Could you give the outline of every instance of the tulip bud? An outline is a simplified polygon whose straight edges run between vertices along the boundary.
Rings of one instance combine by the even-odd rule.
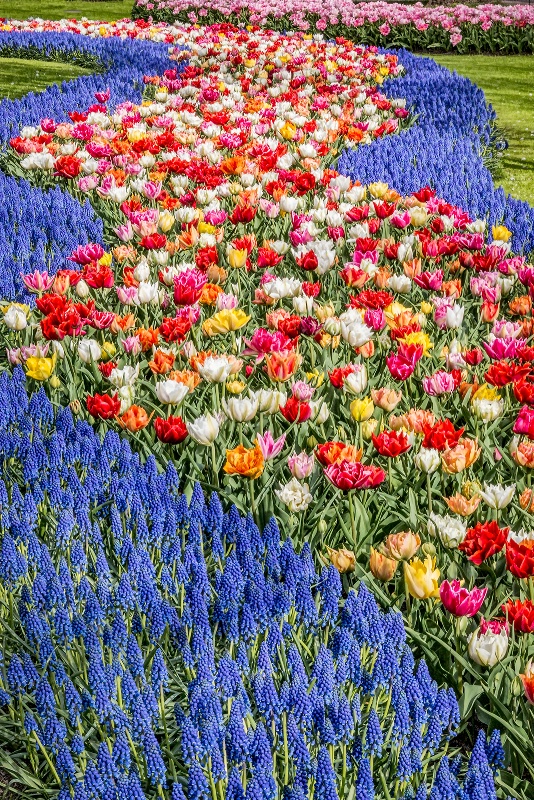
[[[61,386],[61,382],[57,375],[54,374],[50,377],[49,382],[51,387],[55,389],[59,388]]]
[[[415,464],[418,469],[425,473],[430,474],[436,471],[440,465],[441,460],[439,451],[433,448],[427,448],[421,447],[414,459]]]
[[[354,399],[350,405],[351,415],[356,422],[363,422],[369,419],[373,415],[374,409],[374,405],[371,398],[370,397],[362,399]]]
[[[392,559],[371,547],[370,550],[370,561],[369,568],[374,577],[382,581],[386,582],[392,579],[396,571],[398,562],[394,559]]]
[[[69,406],[73,414],[78,415],[81,411],[81,405],[79,400],[75,399],[70,402]]]
[[[374,418],[369,419],[361,423],[362,429],[362,433],[363,437],[366,441],[370,441],[377,428],[379,424],[378,420]]]
[[[81,299],[85,299],[89,296],[90,289],[87,283],[81,278],[76,285],[75,291],[77,296]]]
[[[426,555],[424,556],[429,556],[434,557],[436,554],[436,549],[434,545],[430,542],[426,542],[421,546],[422,552]]]
[[[318,524],[318,530],[321,535],[327,534],[326,533],[328,529],[328,526],[325,520],[321,519]]]
[[[355,570],[356,558],[354,553],[348,549],[342,548],[338,550],[327,548],[331,562],[340,573],[351,572]]]

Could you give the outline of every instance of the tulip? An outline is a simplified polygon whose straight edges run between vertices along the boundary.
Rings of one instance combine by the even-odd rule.
[[[209,336],[213,336],[231,331],[235,331],[246,325],[250,318],[243,310],[237,309],[223,309],[204,322],[202,328],[204,333]]]
[[[32,356],[27,359],[25,364],[27,376],[39,381],[47,380],[52,374],[56,360],[55,355],[49,358],[43,357]]]
[[[370,559],[369,568],[374,577],[382,581],[387,582],[392,579],[396,571],[398,563],[396,560],[389,557],[371,547],[370,550]]]
[[[265,461],[269,461],[275,458],[282,450],[284,446],[286,438],[286,434],[282,434],[276,441],[269,430],[264,435],[258,434],[256,436],[256,441],[262,452]]]
[[[254,396],[258,398],[259,409],[260,413],[274,414],[278,412],[280,406],[285,405],[287,398],[287,393],[276,390],[262,389],[254,393]]]
[[[265,462],[261,448],[257,443],[255,447],[248,449],[241,444],[231,450],[226,450],[226,462],[224,466],[224,472],[230,475],[238,475],[252,479],[256,479],[263,473]]]
[[[371,389],[371,396],[374,404],[385,411],[389,412],[393,411],[402,399],[402,391],[398,392],[387,387],[383,387],[379,389]]]
[[[354,394],[360,394],[364,392],[367,386],[367,371],[365,365],[357,364],[353,366],[352,371],[345,377],[344,386],[348,391]]]
[[[198,364],[197,369],[200,376],[207,381],[215,383],[221,383],[225,382],[231,372],[232,365],[226,357],[209,356],[205,359],[203,364]]]
[[[309,489],[308,484],[303,484],[299,482],[297,478],[293,478],[285,485],[280,485],[279,489],[274,491],[279,500],[287,506],[292,513],[298,513],[306,511],[313,499]]]
[[[302,356],[293,350],[285,350],[278,352],[275,351],[265,355],[266,366],[267,372],[270,379],[277,382],[284,382],[291,378],[300,365],[302,360]]]
[[[441,457],[439,451],[433,448],[429,448],[421,447],[419,451],[414,458],[415,465],[418,469],[427,474],[431,474],[437,470],[441,463]]]
[[[506,487],[501,485],[493,485],[486,483],[484,485],[484,489],[479,492],[480,497],[485,501],[490,508],[497,509],[502,509],[509,505],[513,498],[516,490],[516,485],[512,484]]]
[[[237,249],[229,247],[227,251],[227,257],[229,265],[233,268],[237,269],[241,268],[245,266],[248,258],[249,257],[248,250],[244,249]]]
[[[479,628],[472,632],[468,639],[468,652],[471,659],[480,666],[491,667],[503,660],[506,655],[509,645],[509,639],[506,621],[505,623],[497,620],[491,620],[487,621],[482,619]]]
[[[443,498],[451,511],[464,517],[469,516],[475,512],[480,503],[480,497],[476,496],[468,499],[463,494],[458,493],[448,498]]]
[[[444,546],[451,548],[456,548],[464,541],[467,531],[466,524],[460,520],[450,516],[443,516],[435,514],[431,514],[428,521],[427,526],[428,533],[432,536],[438,536]]]
[[[36,270],[30,274],[21,274],[22,281],[30,292],[40,294],[49,290],[53,284],[55,277],[53,276],[49,276],[48,272]]]
[[[333,565],[341,574],[354,571],[356,563],[356,558],[354,552],[344,548],[336,550],[327,547],[328,555]]]
[[[519,676],[522,682],[525,693],[527,700],[530,704],[534,704],[534,661],[530,660],[527,664],[525,668],[525,673]]]
[[[131,432],[134,433],[146,427],[149,423],[152,415],[148,415],[145,409],[137,405],[131,405],[129,409],[119,417],[117,419],[120,426],[127,429]]]
[[[317,448],[316,455],[319,462],[324,466],[344,461],[349,461],[356,462],[361,460],[362,455],[362,451],[357,448],[353,445],[349,445],[342,442],[336,442],[332,441],[321,444]]]
[[[188,434],[187,428],[181,417],[175,417],[171,416],[166,419],[159,417],[154,420],[154,426],[157,438],[164,443],[175,445],[184,441]]]
[[[480,609],[484,601],[487,592],[487,588],[480,589],[476,588],[470,591],[462,587],[460,581],[454,580],[450,582],[446,580],[442,582],[439,591],[440,597],[443,604],[447,611],[458,617],[473,617]]]
[[[19,331],[24,330],[27,326],[27,314],[29,311],[29,307],[16,303],[11,303],[4,313],[4,321],[7,327],[11,330]]]
[[[390,534],[387,538],[384,545],[384,550],[387,556],[398,561],[412,558],[420,547],[421,543],[420,536],[409,530],[394,534]]]
[[[288,466],[292,476],[300,480],[307,478],[313,470],[314,464],[314,458],[313,454],[309,455],[304,452],[291,455],[288,459]]]
[[[441,455],[443,471],[449,474],[456,474],[471,466],[480,456],[481,449],[476,440],[467,439],[463,437],[459,439],[458,443],[454,448],[446,449]]]
[[[258,411],[259,404],[257,396],[252,395],[249,397],[232,397],[227,400],[223,400],[222,405],[224,412],[228,418],[241,423],[252,420]]]
[[[188,387],[182,383],[174,380],[157,381],[155,389],[156,394],[160,402],[166,404],[180,404],[189,392]]]
[[[370,419],[374,412],[374,405],[371,396],[367,398],[361,399],[355,398],[350,405],[350,411],[352,416],[355,421],[360,423]]]
[[[360,462],[343,460],[330,464],[325,470],[325,474],[332,484],[343,491],[349,491],[355,489],[367,489],[376,487],[385,480],[385,472],[381,469],[372,465],[364,465]]]
[[[194,422],[185,423],[190,436],[199,444],[206,446],[210,446],[214,442],[218,435],[220,430],[220,423],[218,417],[208,413],[197,418]]]
[[[404,563],[404,570],[406,585],[411,596],[418,599],[424,599],[439,596],[439,586],[438,582],[440,574],[440,570],[435,568],[435,560],[428,554],[424,561],[417,559]]]

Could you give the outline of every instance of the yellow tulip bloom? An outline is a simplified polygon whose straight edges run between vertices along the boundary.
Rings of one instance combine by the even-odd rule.
[[[423,561],[418,558],[404,564],[405,578],[408,590],[411,596],[418,599],[423,599],[439,596],[439,586],[440,570],[435,568],[435,559],[428,555]]]
[[[512,235],[512,232],[503,225],[492,226],[492,231],[493,239],[496,241],[508,242]]]
[[[421,345],[423,348],[423,355],[428,355],[429,352],[434,346],[430,339],[429,335],[425,333],[421,332],[413,332],[408,334],[399,341],[407,345]]]
[[[228,260],[229,264],[232,268],[241,268],[245,266],[248,256],[248,250],[244,249],[239,249],[229,248],[227,255]]]
[[[55,354],[51,357],[39,357],[35,356],[29,357],[26,361],[26,374],[27,376],[39,381],[46,381],[52,374],[55,366],[56,358]]]
[[[208,336],[213,336],[219,334],[237,330],[245,325],[250,320],[250,316],[240,309],[223,309],[204,322],[203,327],[203,332]]]
[[[374,405],[370,396],[366,398],[362,399],[357,398],[353,400],[350,406],[351,415],[356,422],[363,422],[370,419],[374,411]]]
[[[280,130],[280,134],[284,139],[288,140],[292,140],[296,137],[297,133],[297,129],[296,125],[288,121],[287,120]]]

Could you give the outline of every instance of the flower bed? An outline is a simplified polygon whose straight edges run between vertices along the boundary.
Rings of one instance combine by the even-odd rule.
[[[476,5],[425,6],[419,3],[409,5],[385,2],[359,2],[333,0],[310,2],[303,0],[252,4],[237,0],[216,0],[208,5],[200,0],[135,0],[133,18],[159,21],[210,24],[229,21],[239,25],[254,24],[282,31],[294,29],[313,33],[319,32],[332,39],[342,35],[358,43],[392,47],[404,47],[413,51],[451,51],[459,53],[531,53],[534,49],[534,11],[527,5],[503,6],[496,4]]]
[[[399,164],[408,151],[402,144],[412,117],[403,99],[391,101],[381,91],[385,79],[402,71],[395,55],[350,45],[222,27],[210,29],[138,26],[141,35],[174,40],[173,68],[146,77],[145,101],[112,104],[107,92],[97,88],[95,97],[60,110],[55,121],[42,111],[13,141],[6,168],[46,188],[59,184],[80,199],[89,199],[104,224],[101,242],[80,243],[56,277],[42,270],[26,271],[22,280],[35,305],[5,304],[2,331],[10,369],[21,364],[33,393],[43,384],[56,406],[68,404],[112,442],[128,437],[157,483],[155,461],[165,468],[171,458],[186,493],[203,506],[195,481],[253,515],[260,529],[268,530],[273,513],[285,535],[310,547],[344,574],[344,589],[363,574],[384,603],[404,608],[410,635],[440,681],[454,682],[467,718],[477,702],[479,715],[492,726],[501,717],[513,772],[500,777],[516,795],[528,797],[532,755],[531,718],[522,689],[532,698],[532,605],[527,598],[532,581],[531,489],[528,470],[532,468],[532,268],[510,249],[511,232],[501,224],[487,234],[487,225],[425,186],[402,195],[379,180],[366,187],[332,168],[337,154],[350,147],[342,162],[346,170],[372,169],[366,156],[374,155],[379,170],[385,140],[399,143]],[[153,533],[132,499],[128,534],[160,565],[168,511],[152,505],[149,510]],[[479,105],[462,130],[464,152],[477,152],[472,126],[487,123]],[[331,797],[327,759],[315,750],[322,767],[317,797]],[[130,553],[117,553],[108,534],[102,538],[108,559],[130,560]],[[432,797],[448,797],[448,767]],[[467,796],[478,800],[482,785],[469,777]],[[299,619],[316,623],[306,595]],[[516,239],[525,246],[532,233],[517,226]],[[92,550],[99,537],[92,526],[84,532]],[[122,542],[124,529],[116,516],[112,536]],[[250,518],[244,538],[258,536]],[[134,31],[119,24],[106,32]],[[458,176],[448,188],[459,192]],[[68,535],[78,537],[78,521]]]

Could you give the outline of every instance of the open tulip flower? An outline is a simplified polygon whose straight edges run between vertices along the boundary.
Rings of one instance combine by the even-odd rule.
[[[461,586],[459,580],[447,581],[442,582],[439,588],[439,596],[445,608],[452,614],[458,617],[472,617],[479,611],[483,603],[487,593],[487,588],[479,589],[475,588],[470,591]]]

